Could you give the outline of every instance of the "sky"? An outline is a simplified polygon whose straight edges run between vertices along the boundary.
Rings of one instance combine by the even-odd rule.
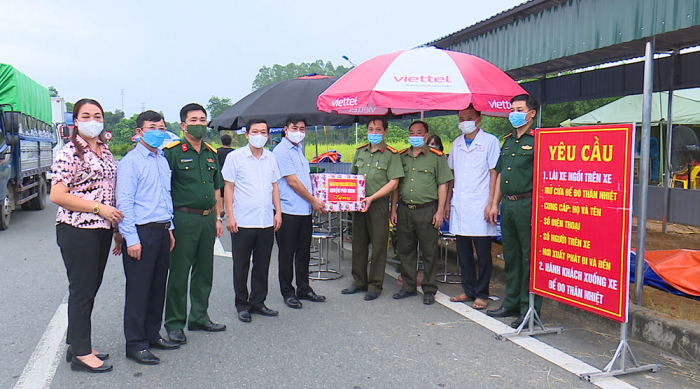
[[[3,15],[0,21],[0,63],[8,63],[45,86],[54,86],[67,101],[74,102],[83,97],[95,98],[109,111],[122,108],[122,89],[124,110],[127,118],[145,108],[164,112],[167,121],[179,121],[179,109],[187,103],[197,102],[205,106],[211,96],[230,98],[234,103],[251,92],[253,80],[261,67],[323,60],[338,65],[351,66],[342,56],[357,64],[381,54],[412,48],[450,34],[520,4],[524,0],[356,0],[352,1],[214,0],[187,1],[175,0],[97,0],[91,1],[21,0],[0,0]]]

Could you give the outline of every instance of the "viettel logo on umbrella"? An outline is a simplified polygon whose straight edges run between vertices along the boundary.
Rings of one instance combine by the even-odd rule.
[[[333,107],[339,107],[337,108],[357,106],[358,100],[357,96],[352,96],[354,97],[345,97],[333,99],[331,103]]]

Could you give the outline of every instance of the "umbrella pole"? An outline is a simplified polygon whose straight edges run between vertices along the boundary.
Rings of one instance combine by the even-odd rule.
[[[319,155],[318,150],[318,126],[316,125],[314,126],[315,130],[315,144],[316,168],[316,172],[319,173],[318,169],[319,165],[318,160]]]

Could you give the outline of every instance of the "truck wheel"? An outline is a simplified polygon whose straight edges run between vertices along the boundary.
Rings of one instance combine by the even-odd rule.
[[[47,186],[46,181],[44,177],[39,177],[39,185],[37,186],[37,190],[38,196],[29,201],[31,209],[36,210],[43,210],[46,204]]]
[[[0,203],[0,230],[4,230],[8,228],[10,223],[11,209],[11,205],[10,200],[7,194],[4,199]]]

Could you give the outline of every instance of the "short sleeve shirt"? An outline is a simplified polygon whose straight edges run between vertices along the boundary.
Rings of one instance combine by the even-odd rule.
[[[365,187],[366,195],[370,196],[378,191],[391,180],[402,178],[404,174],[398,153],[394,150],[383,144],[382,143],[377,151],[373,152],[369,143],[358,148],[353,159],[350,169],[350,173],[355,174],[361,174],[365,176]]]
[[[73,142],[66,143],[58,152],[52,164],[52,186],[62,182],[68,189],[68,193],[82,199],[107,205],[115,206],[115,192],[117,165],[106,144],[99,141],[97,142],[103,157],[99,157],[81,137],[77,135],[76,140],[82,147],[84,153],[82,159],[76,155],[76,148]],[[91,212],[82,212],[72,211],[59,206],[56,218],[56,224],[63,223],[79,228],[93,229],[100,228],[112,229],[112,224],[100,216]]]
[[[279,172],[281,177],[278,183],[282,212],[286,214],[297,215],[311,215],[311,205],[302,197],[293,190],[288,184],[285,177],[295,175],[304,186],[309,193],[312,193],[309,163],[304,155],[301,143],[296,146],[290,141],[285,136],[278,145],[274,148],[273,153],[276,159]]]
[[[534,141],[535,129],[530,129],[519,138],[517,138],[517,130],[506,136],[502,146],[499,160],[496,166],[495,170],[501,174],[500,181],[500,189],[503,194],[508,195],[517,195],[532,192],[533,186],[534,148]]]
[[[400,153],[401,160],[404,172],[404,177],[400,179],[399,192],[402,201],[407,204],[418,205],[438,200],[438,187],[452,180],[454,176],[450,170],[446,159],[443,153],[432,149],[428,145],[421,147],[419,154],[414,157],[412,148],[404,150]]]
[[[224,184],[219,165],[216,151],[203,141],[199,153],[183,138],[181,140],[167,145],[163,151],[172,172],[171,184],[171,193],[174,207],[186,207],[201,210],[211,209],[216,203],[215,190],[222,188]]]
[[[223,176],[226,181],[234,183],[233,202],[233,213],[239,227],[248,228],[267,228],[272,226],[274,213],[272,194],[274,184],[281,178],[274,153],[264,149],[260,159],[256,158],[252,153],[250,146],[246,146],[229,153],[224,164]]]

